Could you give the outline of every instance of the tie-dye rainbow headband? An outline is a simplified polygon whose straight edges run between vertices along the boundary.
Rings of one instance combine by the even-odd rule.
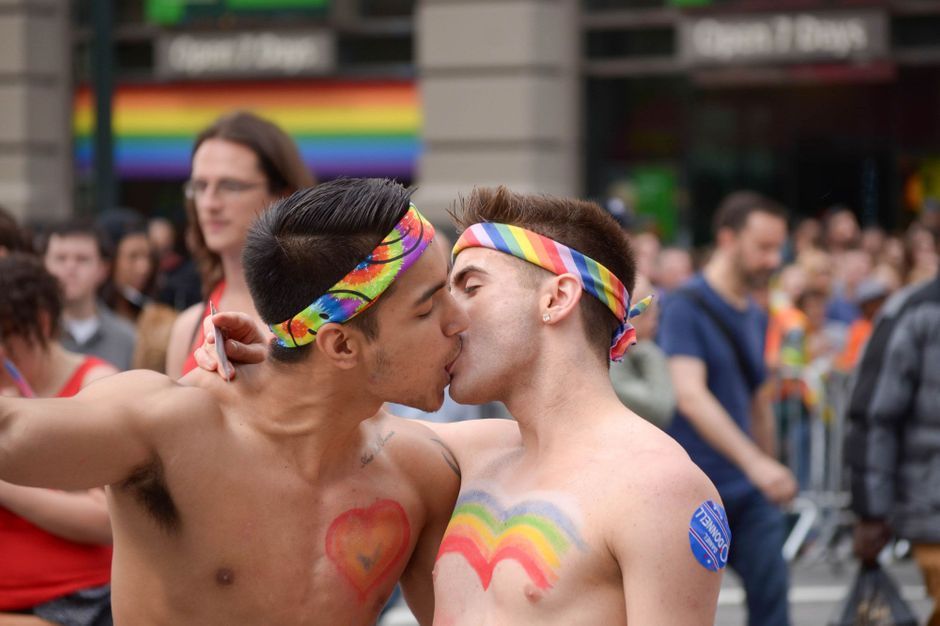
[[[418,211],[412,203],[407,212],[395,227],[370,254],[343,278],[305,309],[288,320],[269,326],[280,345],[289,348],[299,347],[315,341],[318,330],[326,323],[345,323],[372,305],[402,273],[417,261],[433,239],[435,229]]]
[[[513,225],[494,223],[478,223],[467,228],[457,240],[452,253],[455,258],[464,249],[472,247],[483,247],[503,252],[532,263],[557,275],[569,273],[579,277],[583,289],[603,303],[616,317],[620,323],[612,339],[610,350],[610,360],[621,362],[628,347],[636,343],[636,331],[627,319],[640,315],[648,306],[651,298],[646,298],[630,309],[630,295],[620,280],[603,265],[577,251],[549,238]]]

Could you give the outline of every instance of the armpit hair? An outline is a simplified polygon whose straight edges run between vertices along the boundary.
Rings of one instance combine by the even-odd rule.
[[[121,489],[132,490],[136,499],[163,530],[169,533],[178,532],[181,522],[180,515],[166,485],[162,463],[157,460],[134,470],[121,484]]]

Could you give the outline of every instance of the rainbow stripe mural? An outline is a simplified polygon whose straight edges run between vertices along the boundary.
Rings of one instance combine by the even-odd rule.
[[[555,504],[540,500],[527,500],[505,509],[495,497],[484,491],[470,490],[459,497],[439,550],[437,561],[451,553],[460,554],[476,572],[485,591],[489,588],[495,568],[501,560],[516,561],[539,589],[549,589],[558,580],[562,559],[572,546],[586,552],[587,547],[573,522]]]
[[[188,177],[192,142],[197,133],[224,112],[234,109],[250,110],[280,125],[296,140],[305,160],[320,179],[341,176],[384,176],[413,179],[420,150],[421,113],[416,85],[410,81],[356,82],[311,80],[307,81],[122,85],[116,91],[112,111],[115,143],[115,166],[120,177],[127,179],[181,180]],[[87,87],[76,92],[74,106],[75,163],[78,175],[88,175],[93,167],[92,138],[94,130],[94,96]]]

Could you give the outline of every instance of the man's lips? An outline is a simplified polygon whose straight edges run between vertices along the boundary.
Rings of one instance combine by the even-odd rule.
[[[450,375],[453,368],[462,351],[462,340],[461,340],[453,357],[444,368],[446,372]]]

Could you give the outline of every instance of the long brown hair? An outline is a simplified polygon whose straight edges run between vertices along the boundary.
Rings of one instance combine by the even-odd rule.
[[[204,141],[211,139],[219,139],[242,145],[252,151],[258,159],[259,165],[267,180],[270,193],[280,197],[288,196],[296,190],[315,185],[315,178],[304,162],[294,141],[278,126],[252,113],[244,111],[235,111],[222,116],[197,136],[193,146],[191,159]],[[194,200],[188,198],[185,204],[187,219],[186,242],[198,265],[202,282],[203,295],[206,299],[224,277],[220,256],[208,248],[198,221]]]

